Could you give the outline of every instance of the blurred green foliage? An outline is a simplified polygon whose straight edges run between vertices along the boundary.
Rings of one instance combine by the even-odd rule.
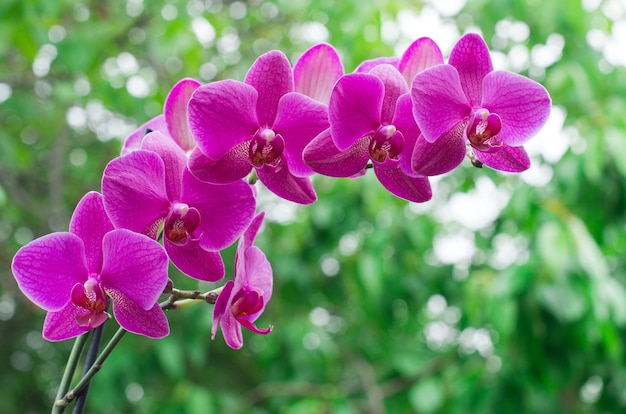
[[[480,30],[492,49],[497,66],[531,76],[548,87],[556,107],[554,122],[534,141],[534,174],[520,176],[475,169],[466,162],[450,175],[433,179],[434,199],[424,205],[411,205],[386,193],[371,174],[358,180],[315,178],[320,202],[300,209],[260,190],[260,207],[268,212],[268,223],[257,242],[274,264],[275,294],[259,324],[275,326],[270,336],[247,335],[242,351],[231,351],[220,338],[210,342],[211,308],[200,306],[170,313],[171,337],[158,341],[127,335],[93,382],[87,413],[490,413],[614,413],[626,411],[626,357],[623,350],[626,319],[626,73],[620,43],[626,15],[625,1],[515,0],[437,2],[297,0],[85,1],[4,0],[0,5],[0,334],[2,338],[0,412],[40,413],[49,410],[71,343],[45,343],[39,335],[44,314],[21,295],[10,273],[11,257],[20,246],[45,233],[66,230],[74,206],[86,191],[98,189],[104,165],[119,153],[121,141],[131,129],[159,113],[170,87],[183,76],[207,82],[227,78],[241,79],[258,54],[278,47],[294,60],[313,43],[327,40],[341,52],[347,72],[364,59],[400,53],[416,36],[432,36],[446,52],[465,30]],[[195,282],[177,276],[176,285],[196,289]],[[232,248],[223,254],[230,274],[233,256]]]

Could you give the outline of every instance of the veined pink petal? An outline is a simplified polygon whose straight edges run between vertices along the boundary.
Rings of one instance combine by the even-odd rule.
[[[173,264],[182,272],[188,276],[198,280],[210,282],[216,282],[223,279],[225,271],[223,262],[219,252],[206,250],[201,245],[197,244],[192,247],[183,246],[179,246],[165,239],[164,244],[169,257]]]
[[[193,93],[202,84],[194,79],[184,78],[177,83],[171,90],[166,99],[164,107],[164,113],[169,134],[179,147],[186,152],[191,150],[195,145],[195,141],[189,128],[187,112],[188,103]]]
[[[337,52],[334,47],[326,43],[320,43],[307,50],[296,62],[294,66],[294,83],[295,91],[301,93],[327,105],[333,88],[336,82],[344,73],[343,65]]]
[[[219,293],[218,297],[214,306],[212,324],[212,334],[211,338],[214,339],[220,324],[222,317],[228,310],[229,312],[230,304],[232,301],[232,292],[234,285],[234,280],[229,280],[223,287],[222,291]]]
[[[221,318],[220,323],[221,328],[224,339],[227,345],[233,349],[240,349],[243,345],[243,337],[242,332],[241,325],[230,311],[231,310],[227,310]]]
[[[112,296],[113,300],[113,311],[115,318],[122,328],[130,332],[151,338],[158,339],[165,337],[169,334],[169,327],[167,318],[158,303],[154,303],[150,308],[146,309],[143,308],[129,298],[118,292],[114,292]]]
[[[283,96],[280,101],[276,121],[273,127],[274,132],[281,135],[285,142],[285,148],[283,154],[291,173],[298,177],[306,177],[312,175],[313,171],[302,159],[305,146],[317,135],[329,126],[327,110],[326,106],[300,93],[293,92]]]
[[[277,166],[273,169],[257,169],[256,172],[259,179],[267,188],[275,194],[287,200],[301,204],[312,204],[317,200],[317,196],[309,178],[303,178],[297,177],[291,174],[284,160],[281,157]]]
[[[210,159],[220,159],[233,147],[251,138],[260,126],[256,111],[258,95],[256,88],[242,82],[231,80],[223,80],[201,86],[194,92],[188,106],[189,126],[198,146]]]
[[[107,292],[118,291],[146,310],[150,309],[163,291],[168,279],[168,258],[166,252],[160,244],[146,236],[124,229],[118,229],[106,234],[103,240],[104,261],[100,278],[102,286]]]
[[[448,63],[458,70],[461,86],[470,104],[474,108],[480,108],[483,78],[493,70],[493,66],[487,45],[480,35],[473,33],[469,33],[460,38],[453,48],[450,55]]]
[[[408,176],[399,168],[392,167],[388,168],[379,165],[375,163],[373,168],[378,179],[385,188],[393,194],[403,199],[414,202],[424,202],[432,199],[432,190],[427,177],[412,177]]]
[[[414,119],[412,111],[412,102],[410,94],[406,93],[397,100],[395,111],[392,123],[403,135],[404,139],[404,147],[399,156],[400,167],[405,174],[411,176],[416,176],[412,168],[411,159],[416,142],[421,133]]]
[[[418,137],[413,153],[411,161],[413,170],[417,173],[424,176],[433,176],[442,174],[452,170],[461,164],[466,154],[466,147],[464,135],[464,125],[459,123],[458,127],[445,134],[435,142],[431,143],[425,140],[423,136]]]
[[[511,72],[495,71],[487,75],[483,82],[483,97],[482,104],[484,108],[500,116],[503,125],[498,136],[504,143],[510,146],[520,146],[536,135],[545,124],[549,116],[551,107],[551,99],[546,89],[538,83],[523,76]]]
[[[120,155],[124,155],[135,150],[139,149],[143,138],[147,132],[154,131],[167,132],[167,127],[164,115],[161,114],[142,125],[129,136],[124,143],[122,150]]]
[[[370,74],[376,76],[383,82],[384,88],[384,93],[380,116],[380,120],[382,124],[388,124],[392,122],[398,98],[402,95],[409,92],[407,85],[402,76],[395,67],[387,64],[375,66],[369,73]]]
[[[265,213],[262,211],[254,217],[250,224],[246,230],[242,235],[239,241],[237,248],[236,256],[241,256],[245,250],[252,246],[264,219]]]
[[[473,150],[476,158],[489,167],[500,171],[511,172],[521,172],[527,170],[530,166],[530,159],[526,151],[522,146],[515,147],[504,145],[496,151],[492,152],[485,152],[477,150]]]
[[[294,91],[294,85],[292,69],[289,61],[282,51],[272,50],[258,57],[247,73],[244,82],[258,91],[258,100],[256,104],[256,113],[258,117],[259,125],[265,125],[269,126],[273,125],[275,119],[280,98],[287,93]],[[213,158],[211,154],[206,154]]]
[[[363,73],[367,73],[376,66],[383,64],[389,64],[395,67],[397,67],[401,59],[397,57],[380,57],[378,58],[370,59],[364,61],[358,65],[354,72],[357,73],[361,72]]]
[[[362,73],[347,74],[339,79],[334,88],[330,98],[329,109],[330,133],[338,149],[345,150],[351,146],[362,137],[373,133],[380,125],[380,118],[384,95],[384,86],[382,81],[374,75]]]
[[[444,63],[442,52],[434,41],[427,37],[422,37],[413,42],[402,55],[397,67],[409,86],[412,84],[412,81],[416,74],[436,65]]]
[[[471,108],[461,87],[458,73],[454,67],[447,65],[437,65],[416,75],[413,81],[411,93],[413,101],[413,115],[425,139],[429,142],[434,142],[441,136],[451,130],[459,123],[467,119],[471,112]]]
[[[52,311],[48,312],[44,321],[42,334],[43,338],[49,341],[60,341],[72,338],[81,335],[87,331],[80,327],[76,318],[90,313],[89,310],[79,307],[72,303],[68,296],[68,301],[62,308],[56,311]]]
[[[249,184],[241,180],[228,184],[218,185],[202,182],[187,171],[183,174],[183,196],[181,201],[196,208],[200,213],[201,218],[199,230],[203,233],[200,243],[204,248],[211,250],[220,250],[232,244],[246,229],[252,220],[256,206],[256,202],[252,188]]]
[[[160,132],[156,131],[145,135],[140,149],[155,152],[163,160],[165,171],[165,181],[168,200],[179,200],[182,192],[181,183],[182,173],[187,164],[187,158],[183,150],[170,138]]]
[[[70,298],[71,290],[76,283],[84,283],[88,277],[88,271],[83,242],[80,237],[72,233],[60,232],[46,235],[32,241],[18,250],[13,259],[12,270],[18,285],[26,297],[43,309],[49,311],[57,311],[64,307]]]
[[[165,180],[165,169],[163,161],[157,154],[151,151],[139,150],[117,158],[111,161],[105,169],[102,182],[102,191],[105,209],[111,220],[116,227],[127,228],[134,231],[157,237],[155,225],[166,216],[170,208],[170,202],[167,195]]]
[[[368,137],[362,138],[344,151],[337,149],[332,139],[329,128],[318,135],[305,149],[303,154],[304,160],[314,171],[320,174],[333,177],[351,177],[362,174],[369,159],[369,154],[368,149],[369,141]]]
[[[234,147],[227,152],[225,156],[217,160],[213,160],[209,158],[197,147],[191,152],[188,162],[188,167],[192,174],[202,181],[217,184],[225,184],[237,181],[247,176],[253,168],[250,162],[248,152],[248,148],[251,142],[247,141]]]
[[[75,234],[83,240],[89,273],[99,273],[102,265],[102,240],[105,234],[114,229],[113,225],[105,212],[101,194],[92,191],[87,193],[79,202],[72,216],[69,227],[70,232]]]

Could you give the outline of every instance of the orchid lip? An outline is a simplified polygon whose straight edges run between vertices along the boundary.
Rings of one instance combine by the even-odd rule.
[[[397,160],[404,147],[404,137],[402,133],[396,129],[395,125],[385,125],[378,128],[378,129],[373,135],[370,140],[369,148],[370,158],[377,163],[385,163],[386,160]]]
[[[501,139],[497,136],[500,132],[502,127],[502,121],[499,115],[495,113],[491,113],[486,109],[483,108],[475,111],[467,127],[467,138],[473,147],[481,151],[487,151],[491,152],[497,150],[502,144]]]
[[[263,128],[256,132],[250,142],[248,150],[250,163],[256,168],[261,168],[265,165],[275,163],[283,152],[285,144],[283,137],[272,130],[268,128]]]
[[[167,239],[173,243],[181,245],[187,244],[190,239],[193,239],[192,235],[200,225],[201,217],[199,211],[195,208],[183,203],[176,203],[173,207],[165,222],[164,232]]]

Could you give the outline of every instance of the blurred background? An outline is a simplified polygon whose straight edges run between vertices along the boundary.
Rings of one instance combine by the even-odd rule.
[[[455,172],[432,179],[434,200],[418,206],[393,197],[382,188],[371,173],[357,180],[314,178],[320,202],[305,208],[280,200],[260,187],[259,208],[267,211],[267,225],[257,240],[274,267],[275,293],[258,325],[275,327],[267,337],[244,332],[244,349],[233,352],[219,337],[210,341],[211,307],[200,306],[169,313],[172,335],[161,341],[127,335],[93,381],[87,413],[626,413],[626,357],[623,346],[626,330],[626,0],[456,0],[415,2],[366,0],[191,0],[145,1],[3,0],[0,4],[0,392],[0,413],[48,413],[72,342],[48,343],[40,338],[44,313],[21,295],[9,269],[15,251],[30,240],[53,231],[66,231],[73,208],[86,191],[99,189],[103,167],[118,154],[126,134],[161,111],[169,89],[184,76],[207,82],[227,78],[242,80],[254,58],[271,49],[282,49],[293,62],[311,45],[326,40],[338,49],[348,72],[366,58],[400,55],[415,38],[431,36],[447,55],[455,41],[468,30],[481,32],[492,50],[495,68],[517,71],[542,83],[550,91],[554,106],[546,128],[527,145],[534,166],[519,176],[474,168],[467,160]],[[172,272],[177,286],[193,289],[199,285]],[[232,274],[233,248],[224,253],[228,274]]]

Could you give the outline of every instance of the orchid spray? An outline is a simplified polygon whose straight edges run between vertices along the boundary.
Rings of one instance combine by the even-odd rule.
[[[126,331],[156,339],[170,334],[165,310],[181,309],[200,302],[213,305],[211,339],[220,332],[229,348],[241,349],[246,331],[266,335],[273,327],[265,322],[257,324],[273,293],[273,270],[263,251],[253,243],[261,230],[265,212],[257,212],[256,179],[277,196],[298,204],[310,204],[318,200],[310,177],[317,174],[358,179],[370,168],[387,191],[410,202],[425,203],[433,196],[429,178],[455,169],[467,155],[475,164],[513,173],[527,169],[530,162],[523,145],[545,125],[551,106],[549,94],[541,84],[517,74],[494,70],[486,43],[478,34],[467,34],[457,41],[446,64],[439,48],[429,37],[415,40],[400,57],[379,57],[361,63],[354,72],[346,73],[339,54],[330,44],[317,44],[305,52],[293,66],[283,52],[275,50],[263,54],[253,64],[242,81],[229,79],[205,84],[186,78],[175,84],[166,99],[163,114],[151,119],[127,137],[119,157],[110,161],[103,174],[101,192],[88,192],[76,207],[68,231],[49,234],[27,243],[13,256],[12,271],[23,294],[48,313],[43,324],[43,337],[51,342],[77,337],[52,410],[59,414],[76,398],[86,399],[86,387]],[[180,290],[168,275],[168,263],[195,280],[216,283],[226,278],[221,252],[238,240],[233,275],[222,286],[207,292]],[[70,383],[89,332],[101,332],[108,320],[115,320],[120,327],[96,358],[90,359],[79,382],[70,390]],[[98,353],[99,341],[91,340],[90,354]]]

